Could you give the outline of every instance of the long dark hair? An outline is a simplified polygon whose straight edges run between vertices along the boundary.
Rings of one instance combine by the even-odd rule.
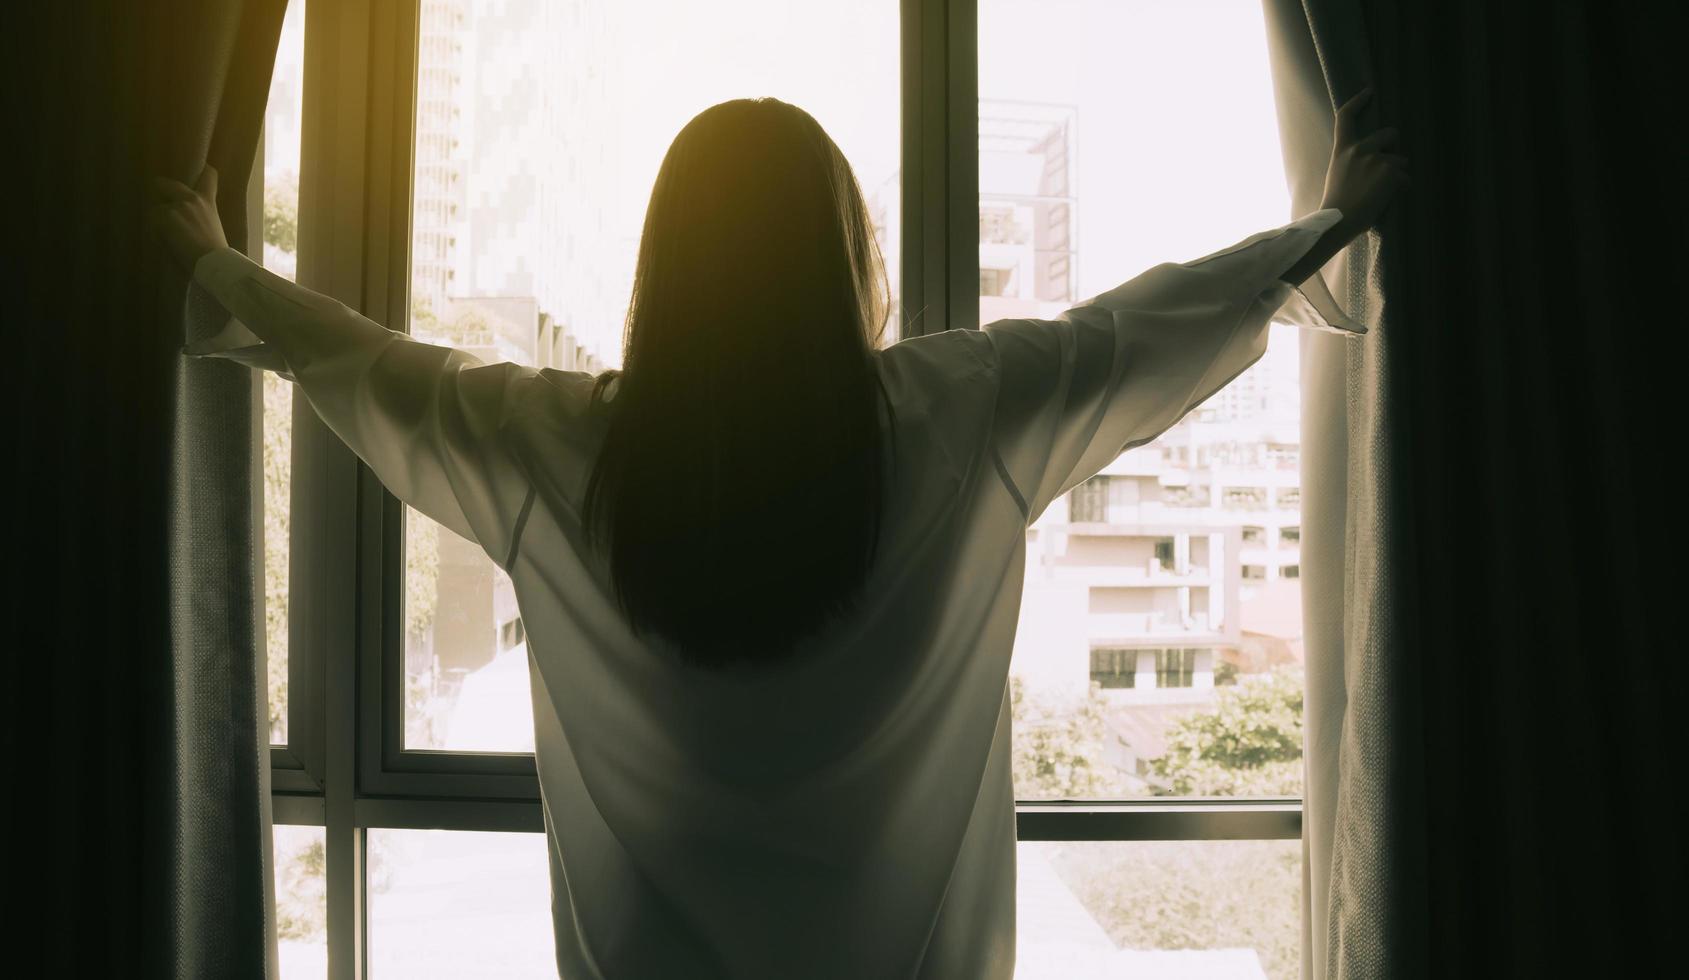
[[[600,376],[593,397],[609,413],[606,437],[588,483],[582,519],[593,545],[607,554],[615,596],[638,634],[654,633],[672,642],[687,661],[707,666],[767,662],[789,654],[802,639],[852,608],[871,569],[880,525],[885,467],[877,400],[883,396],[872,358],[890,312],[887,279],[868,210],[853,171],[834,142],[807,112],[777,99],[722,102],[698,114],[678,134],[662,162],[646,214],[625,330],[623,370]]]

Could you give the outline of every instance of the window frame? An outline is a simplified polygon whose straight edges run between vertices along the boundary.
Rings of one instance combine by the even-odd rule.
[[[318,723],[319,698],[294,696],[295,691],[308,693],[316,687],[315,662],[312,658],[290,656],[288,664],[287,742],[269,744],[270,789],[272,793],[308,794],[321,792],[320,771],[308,767],[306,749],[311,743],[310,734]],[[246,228],[263,229],[265,130],[261,125],[256,156],[246,194]],[[253,427],[249,464],[255,486],[262,486],[264,477],[263,422],[265,412],[263,386],[255,383],[251,391]],[[262,547],[254,549],[255,610],[264,610],[265,553]],[[262,264],[264,243],[261,232],[249,235],[246,252],[253,260]],[[253,493],[253,526],[260,529],[264,528],[264,493]],[[296,427],[301,413],[312,414],[304,399],[292,399],[292,413]],[[300,496],[297,469],[290,465],[289,501]],[[290,524],[289,581],[293,580],[293,538],[302,532],[297,524]],[[257,645],[267,661],[269,654],[262,630],[257,635]],[[295,632],[293,605],[289,601],[288,628],[291,637]],[[267,677],[264,663],[258,665],[258,677]],[[290,459],[295,449],[290,440]]]
[[[366,975],[367,925],[365,894],[367,831],[372,828],[544,832],[533,755],[403,749],[403,506],[317,418],[304,398],[294,399],[289,588],[289,744],[270,748],[273,821],[325,827],[328,977],[359,980]],[[411,180],[420,0],[306,0],[297,279],[382,323],[408,325]],[[979,244],[977,0],[900,0],[901,132],[901,338],[952,328],[977,329],[979,317]],[[1168,798],[1146,800],[1017,802],[1017,832],[1021,841],[1175,841],[1295,839],[1303,833],[1300,798]],[[263,167],[255,167],[248,206],[261,209]]]

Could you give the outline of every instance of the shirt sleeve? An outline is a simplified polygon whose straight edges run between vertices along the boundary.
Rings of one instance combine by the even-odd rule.
[[[1131,280],[1069,310],[1055,320],[1004,320],[984,327],[998,375],[997,404],[992,433],[997,470],[1030,523],[1056,498],[1095,474],[1124,451],[1149,442],[1255,362],[1264,352],[1272,320],[1353,335],[1366,330],[1337,307],[1317,273],[1299,288],[1280,279],[1342,215],[1327,208],[1198,260],[1157,265]]]
[[[194,270],[194,286],[209,293],[231,319],[217,327],[212,336],[183,347],[189,356],[215,356],[279,372],[295,381],[317,414],[399,499],[481,547],[500,565],[508,567],[525,510],[531,503],[530,481],[502,433],[506,424],[541,387],[538,370],[510,363],[485,364],[464,351],[428,344],[383,327],[341,304],[267,271],[237,251],[225,247],[202,256]]]

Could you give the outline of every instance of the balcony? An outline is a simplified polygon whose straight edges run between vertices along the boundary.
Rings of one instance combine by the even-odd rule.
[[[1090,613],[1086,618],[1086,634],[1093,647],[1117,643],[1139,643],[1150,640],[1178,646],[1213,646],[1227,644],[1231,639],[1222,628],[1210,623],[1207,613],[1193,613],[1187,620],[1176,613],[1156,612],[1137,613]]]
[[[1162,567],[1158,563],[1153,568],[1147,565],[1051,564],[1046,566],[1048,580],[1056,582],[1068,582],[1100,587],[1167,588],[1191,586],[1205,587],[1215,583],[1210,567],[1191,565],[1182,573]]]

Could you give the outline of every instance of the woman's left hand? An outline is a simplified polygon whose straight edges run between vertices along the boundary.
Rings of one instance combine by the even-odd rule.
[[[217,171],[208,164],[203,169],[193,187],[168,178],[155,178],[154,187],[161,201],[154,207],[152,215],[155,227],[175,258],[191,274],[199,259],[208,252],[228,246],[216,207]]]

